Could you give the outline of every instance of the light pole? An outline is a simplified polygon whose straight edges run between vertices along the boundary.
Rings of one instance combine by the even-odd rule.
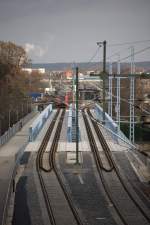
[[[1,117],[0,119],[0,138],[1,136],[2,131],[1,133],[1,126],[2,128],[1,123]]]
[[[102,42],[97,42],[97,44],[100,48],[102,44],[103,46],[103,77],[102,75],[103,79],[103,124],[105,124],[105,118],[106,104],[105,100],[106,98],[105,90],[106,88],[105,82],[106,76],[106,44],[107,44],[106,40]]]
[[[51,80],[52,74],[53,73],[49,72],[49,95],[52,91],[52,81]]]
[[[9,121],[8,119],[9,123],[9,129],[11,125],[11,109],[9,109],[9,113],[8,117],[9,115]]]
[[[4,117],[1,113],[0,116],[0,137],[2,134],[2,121],[4,118]]]
[[[31,80],[32,68],[32,60],[29,60],[29,66],[31,70],[29,74],[29,83],[30,93],[31,91]]]

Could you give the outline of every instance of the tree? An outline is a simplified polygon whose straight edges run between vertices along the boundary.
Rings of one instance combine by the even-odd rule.
[[[7,130],[9,125],[11,125],[19,119],[18,117],[20,117],[24,115],[22,112],[23,104],[25,105],[27,100],[25,101],[28,91],[28,87],[26,84],[26,76],[21,71],[22,66],[28,63],[28,58],[25,51],[22,47],[10,42],[6,42],[0,41],[0,111],[3,118],[1,126],[2,128],[2,133],[6,130]],[[10,114],[12,119],[10,122]]]

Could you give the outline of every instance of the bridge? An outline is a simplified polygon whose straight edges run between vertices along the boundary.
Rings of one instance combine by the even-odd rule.
[[[1,196],[0,216],[1,224],[8,224],[11,220],[15,224],[25,224],[31,221],[42,224],[59,224],[63,225],[70,224],[85,224],[85,220],[90,224],[98,224],[102,220],[111,224],[127,224],[131,225],[136,224],[149,224],[150,220],[149,201],[149,189],[148,182],[150,181],[149,172],[149,156],[141,154],[137,148],[120,130],[118,126],[105,111],[105,126],[103,123],[103,110],[99,104],[89,104],[79,109],[79,125],[78,129],[79,135],[76,137],[76,109],[73,104],[67,109],[52,109],[52,105],[47,106],[41,114],[37,114],[31,119],[21,129],[10,141],[1,146],[0,155],[1,177],[7,176],[7,179],[2,179],[0,188]],[[78,148],[75,147],[78,142]]]

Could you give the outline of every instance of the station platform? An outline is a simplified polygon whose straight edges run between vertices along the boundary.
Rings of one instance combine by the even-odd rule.
[[[0,208],[0,225],[2,221],[3,212],[6,199],[10,181],[14,168],[18,154],[21,154],[19,165],[17,168],[15,180],[15,185],[19,181],[19,185],[21,184],[21,188],[23,188],[24,189],[26,181],[25,177],[21,178],[21,182],[20,183],[20,177],[23,172],[24,174],[24,172],[29,160],[33,165],[35,161],[34,159],[33,161],[33,157],[37,158],[36,157],[35,153],[37,152],[42,141],[50,124],[52,119],[55,114],[55,110],[54,110],[49,117],[36,138],[33,142],[29,142],[29,128],[34,121],[35,121],[39,114],[40,113],[33,113],[32,119],[30,119],[23,128],[4,145],[0,147],[0,184],[1,182],[0,189],[0,203],[1,201]],[[7,225],[12,224],[13,211],[14,205],[14,201],[15,195],[12,193],[11,199],[8,211]],[[31,174],[31,170],[26,170]],[[26,177],[27,175],[25,171]],[[31,165],[30,168],[31,169]]]
[[[76,150],[76,143],[74,142],[68,142],[67,139],[67,124],[68,116],[68,112],[66,112],[64,120],[60,137],[60,140],[58,146],[58,152],[75,152]],[[79,150],[83,152],[86,151],[90,151],[90,146],[88,140],[87,142],[88,138],[85,126],[82,115],[80,114],[79,113],[79,117],[80,133],[81,135],[79,143]]]
[[[14,212],[10,213],[10,219],[8,219],[13,221],[12,224],[18,225],[22,224],[23,225],[29,224],[34,225],[34,224],[39,225],[45,225],[49,224],[49,219],[47,214],[47,210],[45,205],[38,175],[36,169],[36,160],[37,152],[39,149],[41,143],[54,116],[55,116],[56,110],[53,110],[53,111],[49,117],[36,138],[33,142],[29,142],[24,151],[24,153],[17,171],[18,177],[14,178],[16,179],[16,192],[14,198],[13,197]],[[11,206],[10,209],[11,211]]]
[[[1,201],[0,208],[0,223],[1,225],[3,209],[8,188],[13,169],[16,161],[17,155],[20,152],[18,151],[23,151],[28,142],[28,137],[29,137],[28,133],[29,127],[38,115],[38,113],[37,112],[33,112],[31,116],[31,119],[23,126],[21,130],[14,135],[9,141],[0,147],[0,194],[0,203]]]

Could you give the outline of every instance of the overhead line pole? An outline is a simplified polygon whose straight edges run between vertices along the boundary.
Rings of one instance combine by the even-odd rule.
[[[79,131],[78,116],[78,107],[79,109],[78,104],[79,95],[78,84],[78,67],[76,67],[76,164],[79,164]]]
[[[134,116],[135,118],[134,104],[135,92],[134,94],[135,90],[135,77],[133,77],[131,76],[130,79],[130,124],[129,137],[131,142],[134,143],[135,139],[135,120]],[[131,75],[133,74],[135,73],[135,69],[134,56],[134,47],[131,47]]]
[[[106,77],[106,41],[103,41],[103,124],[105,124],[105,119],[106,105],[105,98],[106,100],[106,95],[105,90],[106,92],[105,88],[106,90],[106,83],[105,85]]]
[[[109,81],[109,94],[108,109],[108,113],[112,118],[112,76],[111,77],[110,75],[112,75],[112,66],[112,62],[109,62],[109,75],[109,79],[108,77]]]
[[[106,105],[106,101],[105,103],[106,95],[105,93],[106,89],[105,91],[106,87],[105,83],[106,77],[106,44],[107,44],[106,40],[102,42],[97,42],[97,44],[100,48],[102,44],[103,46],[103,75],[102,73],[103,77],[102,75],[103,79],[103,119],[102,123],[105,124],[105,119]],[[100,77],[101,79],[101,75],[100,73]]]
[[[122,78],[118,77],[117,78],[117,106],[116,104],[117,108],[116,106],[117,113],[116,120],[118,125],[118,129],[120,129],[120,79]],[[117,75],[121,74],[120,73],[120,54],[118,54],[117,69]]]

